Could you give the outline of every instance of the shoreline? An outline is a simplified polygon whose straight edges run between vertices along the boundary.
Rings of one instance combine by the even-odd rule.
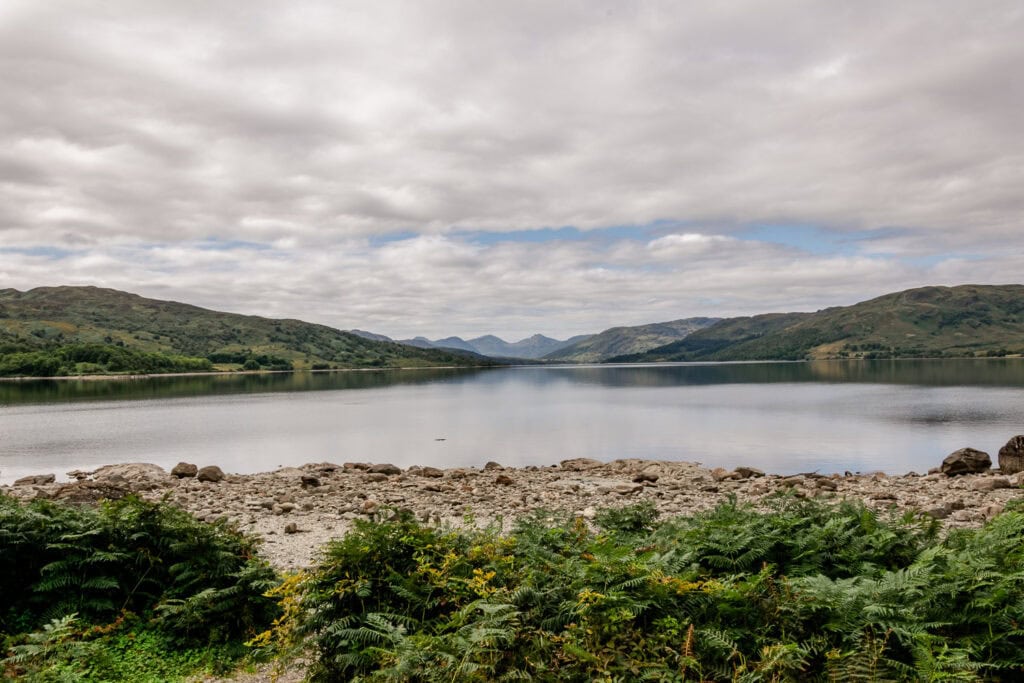
[[[15,383],[37,381],[93,381],[116,380],[134,380],[158,378],[198,377],[219,376],[228,377],[239,376],[304,373],[367,372],[419,370],[480,369],[492,369],[496,367],[519,367],[517,366],[410,366],[402,367],[346,368],[286,370],[252,370],[168,373],[105,374],[32,377],[33,376],[0,377],[0,382],[10,382]]]
[[[357,519],[374,519],[395,509],[408,510],[425,523],[461,525],[471,519],[480,524],[501,523],[506,530],[517,519],[541,510],[592,519],[598,510],[649,501],[663,516],[687,515],[707,510],[734,497],[740,502],[763,506],[767,498],[784,492],[801,499],[858,500],[876,511],[915,511],[929,515],[946,528],[979,526],[1003,510],[1008,501],[1020,497],[1024,474],[1003,475],[996,471],[950,477],[942,473],[889,475],[883,473],[822,475],[815,473],[788,475],[764,474],[752,468],[712,469],[690,462],[623,459],[605,462],[580,458],[549,466],[505,467],[493,462],[482,468],[397,467],[393,465],[361,463],[314,463],[253,474],[219,474],[220,481],[201,481],[193,476],[178,477],[153,464],[134,463],[105,466],[93,471],[68,473],[77,481],[2,485],[0,492],[23,500],[44,499],[84,502],[135,494],[150,500],[166,499],[210,523],[221,518],[262,539],[261,552],[277,569],[294,570],[312,565],[320,546],[343,535]]]

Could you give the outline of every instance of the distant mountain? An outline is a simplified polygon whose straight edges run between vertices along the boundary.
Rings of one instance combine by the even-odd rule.
[[[468,340],[455,336],[434,340],[423,337],[401,340],[400,343],[423,348],[445,348],[458,349],[493,358],[510,359],[538,359],[552,352],[588,338],[591,335],[578,335],[566,340],[558,340],[539,334],[535,335],[512,344],[494,335],[486,335]]]
[[[843,358],[954,357],[1014,355],[1024,353],[1024,285],[964,285],[953,287],[924,287],[890,294],[850,306],[829,308],[813,313],[770,314],[727,319],[678,341],[645,352],[612,357],[611,361],[632,362],[715,360],[787,360]]]
[[[393,342],[394,340],[388,336],[357,329],[351,329],[346,331],[362,338],[374,341],[389,342]]]
[[[183,360],[202,360],[225,367],[245,365],[260,367],[396,367],[488,364],[484,359],[466,354],[430,349],[418,349],[393,342],[377,341],[317,324],[219,312],[175,302],[150,299],[122,291],[92,287],[42,287],[23,292],[12,289],[0,290],[0,372],[18,374],[19,363],[57,358],[64,372],[79,362],[89,366],[92,372],[113,371],[109,364],[131,365],[147,361],[145,354],[178,358],[177,367],[196,365]],[[103,348],[117,348],[116,359]],[[131,367],[120,367],[120,371],[136,371]],[[171,368],[169,362],[154,366]]]
[[[544,355],[545,360],[586,363],[601,362],[618,355],[640,353],[686,337],[719,321],[717,318],[697,317],[658,323],[627,327],[614,327]]]

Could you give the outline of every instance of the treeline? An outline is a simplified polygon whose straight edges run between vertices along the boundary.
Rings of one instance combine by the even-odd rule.
[[[202,372],[214,370],[210,359],[143,351],[109,344],[72,344],[37,350],[14,350],[18,348],[0,349],[0,376],[52,377],[91,374],[152,374],[182,372]]]

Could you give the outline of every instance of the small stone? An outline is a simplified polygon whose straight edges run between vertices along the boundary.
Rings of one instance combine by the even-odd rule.
[[[295,510],[297,506],[296,507],[296,503],[287,502],[279,504],[281,509],[284,513],[289,513]]]
[[[388,475],[383,473],[371,473],[364,476],[365,480],[369,482],[374,482],[376,483],[388,481]]]
[[[586,519],[594,519],[597,514],[597,510],[593,507],[588,506],[579,514]]]
[[[298,528],[297,523],[293,522],[289,522],[284,528],[284,534],[294,534],[298,532]]]
[[[171,469],[171,474],[179,479],[184,478],[191,478],[196,476],[198,472],[198,467],[194,464],[184,462],[180,462]]]
[[[496,477],[494,481],[495,484],[503,486],[509,486],[514,483],[513,479],[507,475],[501,474]]]
[[[218,466],[213,465],[209,466],[206,466],[198,470],[196,474],[196,479],[199,481],[211,482],[215,483],[223,480],[225,476],[223,471]]]
[[[300,480],[302,488],[312,488],[321,486],[321,481],[317,477],[310,475],[302,475]]]
[[[379,509],[379,504],[374,500],[366,500],[361,505],[360,509],[363,514],[371,514],[375,513]]]

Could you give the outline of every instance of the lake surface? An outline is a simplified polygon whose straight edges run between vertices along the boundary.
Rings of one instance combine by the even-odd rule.
[[[168,468],[182,460],[202,465],[217,464],[229,472],[255,472],[312,462],[389,461],[398,465],[479,466],[492,459],[506,465],[548,465],[573,456],[609,460],[628,457],[696,461],[711,466],[751,465],[774,473],[863,471],[924,472],[957,447],[973,446],[993,455],[1009,438],[1024,431],[1024,361],[1017,359],[979,360],[697,364],[501,368],[486,370],[423,370],[158,378],[130,380],[0,382],[0,482],[7,483],[25,474],[87,469],[115,462],[153,462]]]

